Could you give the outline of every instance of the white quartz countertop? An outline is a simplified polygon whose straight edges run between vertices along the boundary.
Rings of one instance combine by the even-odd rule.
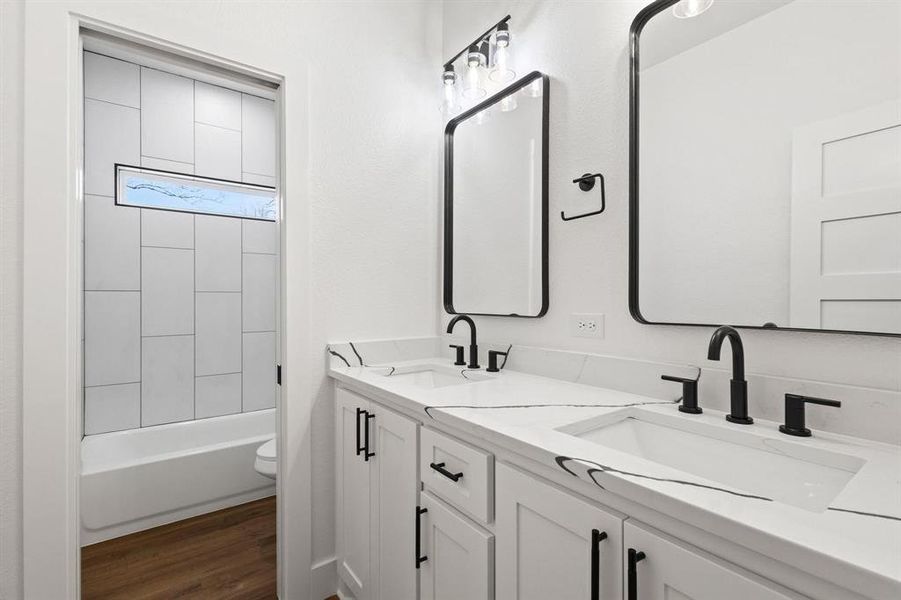
[[[749,426],[727,423],[722,412],[707,410],[699,416],[680,413],[675,402],[505,370],[498,374],[461,369],[461,375],[480,379],[463,384],[432,388],[415,384],[410,378],[387,375],[413,370],[419,365],[437,365],[456,370],[446,358],[393,362],[389,367],[331,367],[329,376],[382,401],[420,414],[424,424],[434,420],[595,484],[599,487],[845,588],[879,597],[901,597],[901,448],[846,436],[817,432],[811,438],[795,438],[779,433],[777,423],[760,420]],[[771,449],[803,457],[805,450],[843,455],[862,465],[842,490],[821,510],[805,509],[734,486],[728,486],[557,430],[581,421],[638,409],[646,415],[685,419],[727,436],[755,434]],[[718,460],[716,455],[691,457],[698,461]]]

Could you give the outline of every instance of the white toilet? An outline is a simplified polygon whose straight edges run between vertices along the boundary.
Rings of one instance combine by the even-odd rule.
[[[256,457],[254,465],[254,469],[260,474],[272,479],[276,479],[277,465],[277,457],[276,459],[277,448],[276,439],[274,438],[259,446],[256,452]]]

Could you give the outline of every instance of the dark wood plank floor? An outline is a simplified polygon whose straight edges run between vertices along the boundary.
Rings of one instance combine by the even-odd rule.
[[[84,600],[169,600],[174,599],[271,600],[276,598],[276,499],[272,497],[89,546],[82,549],[82,596]]]

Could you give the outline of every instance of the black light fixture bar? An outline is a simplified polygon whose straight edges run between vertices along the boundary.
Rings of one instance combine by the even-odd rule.
[[[499,26],[506,23],[511,19],[511,15],[507,15],[495,24],[469,44],[467,45],[449,60],[444,63],[444,71],[448,71],[455,61],[468,51],[469,48],[474,45],[478,45],[489,37],[491,33],[495,31]]]

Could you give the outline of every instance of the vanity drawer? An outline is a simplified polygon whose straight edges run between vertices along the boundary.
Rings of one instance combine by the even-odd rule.
[[[493,519],[494,456],[491,454],[443,434],[427,428],[422,428],[420,435],[420,477],[425,487],[460,510],[485,523],[490,523]]]

